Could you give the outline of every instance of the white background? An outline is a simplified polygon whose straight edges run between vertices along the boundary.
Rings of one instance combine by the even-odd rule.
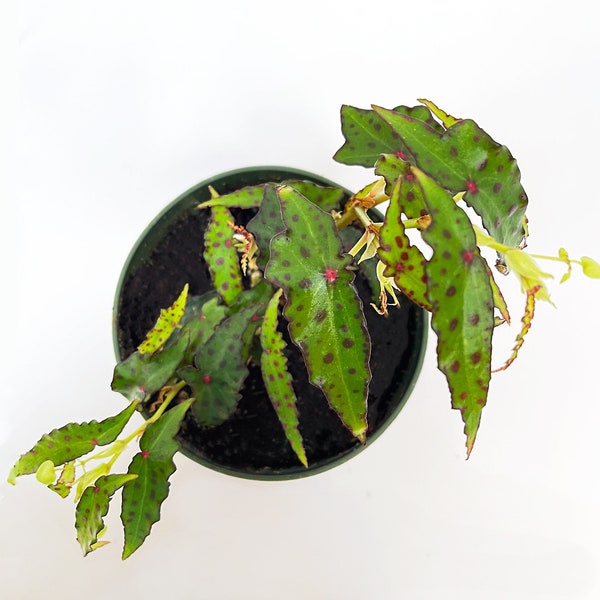
[[[21,1],[21,11],[2,20],[16,27],[2,39],[8,68],[4,84],[1,222],[2,302],[0,469],[3,480],[16,457],[48,430],[68,421],[107,417],[124,405],[109,389],[113,365],[110,310],[121,267],[138,234],[163,206],[198,181],[228,169],[259,164],[279,164],[310,170],[355,189],[371,181],[368,170],[335,164],[330,158],[343,141],[339,127],[340,104],[396,106],[428,97],[457,117],[472,117],[517,156],[530,202],[530,250],[600,256],[598,239],[599,41],[592,1],[548,2],[504,1],[346,2],[176,2]],[[460,414],[450,409],[445,380],[436,369],[433,334],[420,380],[406,408],[384,436],[351,463],[310,479],[281,483],[250,482],[214,473],[179,456],[170,496],[147,543],[125,563],[121,562],[118,510],[108,517],[110,546],[82,559],[73,526],[73,508],[29,477],[13,488],[0,483],[0,583],[3,598],[153,598],[350,600],[354,599],[481,600],[595,599],[600,597],[598,314],[599,283],[575,273],[569,284],[557,285],[563,270],[548,266],[558,276],[551,288],[557,308],[541,304],[519,360],[508,372],[495,375],[474,454],[466,462]],[[497,365],[511,348],[509,336],[498,345]],[[512,316],[518,325],[522,302],[518,297]]]

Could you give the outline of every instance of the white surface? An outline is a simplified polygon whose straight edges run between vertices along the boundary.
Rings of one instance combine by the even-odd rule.
[[[456,116],[472,117],[517,156],[530,201],[531,250],[554,252],[563,244],[575,255],[600,256],[598,237],[599,41],[593,3],[484,2],[243,2],[23,2],[16,38],[18,111],[6,121],[16,137],[7,170],[12,191],[2,197],[3,336],[0,465],[3,479],[15,458],[47,430],[64,422],[112,415],[123,403],[108,389],[112,371],[111,306],[121,265],[144,226],[166,203],[203,178],[236,167],[272,163],[312,170],[354,189],[370,181],[368,170],[336,164],[329,158],[342,143],[338,116],[340,104],[393,106],[427,96]],[[589,599],[600,598],[598,315],[599,284],[575,274],[569,285],[552,287],[558,310],[541,305],[519,360],[509,372],[495,376],[473,457],[465,462],[461,417],[450,409],[445,383],[435,366],[432,335],[422,376],[406,408],[384,437],[347,465],[307,480],[274,484],[238,480],[210,472],[182,458],[161,521],[140,551],[122,564],[117,509],[109,519],[111,545],[84,559],[74,538],[73,507],[30,480],[0,487],[0,577],[3,598],[89,598],[324,599],[494,600]],[[10,112],[15,86],[10,76],[3,96]]]

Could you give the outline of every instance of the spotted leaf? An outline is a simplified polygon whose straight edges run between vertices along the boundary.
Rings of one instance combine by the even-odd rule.
[[[94,420],[89,422],[79,423],[71,423],[45,434],[34,446],[31,450],[21,456],[12,468],[9,479],[12,484],[17,476],[35,473],[45,461],[51,461],[57,467],[91,452],[98,446],[105,446],[115,441],[133,414],[138,402],[132,402],[129,406],[116,415],[99,422]]]
[[[345,138],[345,144],[334,154],[334,160],[346,164],[373,167],[381,154],[396,154],[405,158],[410,151],[405,143],[374,110],[360,109],[345,105],[341,109],[342,132]],[[400,106],[394,109],[400,113],[409,115],[413,118],[425,121],[434,129],[443,130],[425,106],[410,107]]]
[[[162,309],[155,325],[147,334],[145,340],[138,346],[138,352],[142,354],[152,354],[164,346],[171,335],[176,329],[184,314],[188,291],[189,286],[186,284],[179,296],[175,301],[172,306],[166,309]]]
[[[104,518],[108,511],[110,501],[115,492],[128,482],[136,478],[136,474],[110,474],[97,479],[94,485],[85,489],[77,505],[75,515],[75,526],[77,533],[77,539],[82,549],[84,556],[95,549],[100,534],[104,528]]]
[[[451,196],[420,170],[413,168],[413,172],[422,188],[425,201],[432,219],[430,225],[423,233],[423,239],[433,248],[433,254],[426,267],[426,274],[428,281],[428,297],[432,306],[432,327],[437,335],[438,368],[445,374],[451,393],[453,408],[460,410],[465,424],[467,452],[471,452],[480,422],[482,409],[486,403],[491,372],[491,342],[494,323],[494,301],[486,263],[479,254],[473,229],[466,213],[456,204]]]
[[[253,234],[260,252],[257,261],[258,266],[264,271],[269,259],[271,239],[277,234],[285,229],[275,185],[269,184],[264,186],[264,195],[260,209],[256,215],[251,219],[247,226],[248,231]]]
[[[426,173],[445,189],[455,193],[466,191],[464,199],[481,217],[485,227],[498,242],[517,248],[521,243],[525,234],[523,225],[527,203],[527,196],[520,182],[520,172],[516,162],[507,148],[497,143],[472,120],[459,120],[442,133],[427,123],[414,117],[395,110],[387,110],[380,107],[373,107],[375,111],[401,140],[408,150],[406,160]]]
[[[231,305],[242,290],[242,276],[237,251],[234,245],[234,231],[232,227],[233,217],[227,208],[222,206],[214,206],[211,210],[211,219],[205,233],[205,245],[204,258],[209,268],[215,289],[227,305]]]
[[[241,396],[240,390],[248,374],[248,370],[244,356],[245,334],[253,319],[266,305],[266,301],[264,305],[258,304],[247,306],[223,321],[216,327],[214,333],[199,349],[195,358],[196,367],[188,366],[179,370],[179,376],[191,387],[196,400],[192,411],[199,424],[205,426],[216,426],[226,420],[234,411]]]
[[[265,273],[266,279],[284,290],[286,300],[284,314],[289,323],[289,330],[292,340],[302,351],[311,382],[323,391],[330,405],[353,434],[364,442],[366,434],[366,402],[371,375],[369,366],[370,340],[366,327],[361,302],[353,285],[354,275],[348,268],[352,260],[350,256],[342,254],[342,244],[332,217],[289,186],[281,186],[276,189],[286,230],[272,238],[270,257]]]
[[[430,311],[431,305],[427,295],[427,288],[425,272],[425,258],[419,249],[411,244],[405,232],[402,216],[406,205],[411,203],[407,198],[407,193],[419,199],[418,202],[424,202],[420,186],[415,186],[414,181],[407,181],[403,175],[396,180],[390,200],[384,223],[380,230],[380,247],[378,251],[379,258],[386,265],[384,276],[393,278],[399,289],[413,302]]]
[[[296,405],[297,400],[292,384],[292,378],[287,369],[287,359],[285,353],[286,345],[282,335],[277,329],[279,302],[282,290],[280,288],[272,298],[266,310],[260,337],[263,350],[261,357],[261,367],[263,378],[267,392],[283,428],[287,439],[301,463],[307,468],[308,464],[301,434],[298,428],[298,413]]]
[[[149,534],[152,527],[160,518],[160,507],[169,494],[169,477],[177,470],[172,459],[179,446],[175,438],[179,430],[182,421],[192,401],[192,398],[175,406],[164,413],[156,422],[149,424],[140,440],[140,452],[134,456],[127,473],[136,476],[134,480],[127,482],[123,488],[121,518],[123,524],[125,537],[122,558],[126,559],[141,545]]]

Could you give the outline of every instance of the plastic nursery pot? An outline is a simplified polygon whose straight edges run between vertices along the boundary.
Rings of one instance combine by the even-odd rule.
[[[381,317],[368,306],[378,297],[379,290],[369,283],[375,276],[362,268],[357,271],[355,283],[362,300],[372,341],[371,368],[373,374],[368,401],[368,433],[365,447],[353,437],[330,408],[320,390],[310,384],[300,352],[288,339],[289,366],[298,400],[299,424],[309,464],[308,470],[302,466],[289,446],[263,385],[259,366],[251,366],[237,409],[224,424],[211,428],[199,427],[189,413],[178,436],[182,454],[218,472],[253,479],[292,479],[318,473],[340,464],[369,446],[399,413],[409,396],[420,370],[426,340],[427,314],[402,296],[400,309],[391,308],[388,318]],[[335,186],[332,182],[307,172],[278,167],[257,167],[228,172],[202,182],[181,195],[161,212],[142,234],[129,255],[120,278],[114,305],[113,334],[117,359],[121,360],[134,352],[156,320],[161,308],[169,306],[187,282],[190,294],[200,295],[210,290],[210,275],[202,257],[204,246],[204,232],[210,217],[210,210],[198,210],[197,205],[211,197],[207,186],[211,185],[222,195],[248,185],[291,180],[309,180],[317,184]],[[245,225],[257,211],[233,210],[236,222]],[[361,232],[344,230],[344,235],[356,238]],[[374,261],[365,261],[366,268],[374,269]],[[353,242],[348,238],[348,249]]]

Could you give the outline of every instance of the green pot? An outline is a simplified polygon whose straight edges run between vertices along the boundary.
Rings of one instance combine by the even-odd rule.
[[[299,420],[309,463],[308,470],[301,465],[289,445],[263,386],[259,367],[251,367],[237,410],[228,421],[214,428],[201,428],[189,414],[178,436],[182,454],[214,470],[239,477],[270,480],[299,478],[324,471],[342,463],[371,445],[398,414],[410,395],[422,364],[428,324],[426,312],[401,297],[400,309],[391,308],[388,319],[379,316],[368,307],[373,298],[373,272],[359,270],[355,282],[362,298],[372,342],[371,368],[373,373],[369,397],[367,442],[364,446],[351,435],[328,406],[320,390],[310,384],[299,350],[290,344],[289,366],[298,400]],[[303,179],[322,185],[340,187],[321,177],[302,171],[280,167],[255,167],[228,172],[202,182],[181,195],[164,209],[145,230],[133,248],[122,271],[114,303],[113,336],[117,359],[122,360],[135,350],[154,323],[161,308],[168,306],[187,282],[190,286],[190,294],[201,295],[210,289],[210,275],[202,257],[204,243],[203,236],[210,214],[209,210],[199,211],[197,205],[211,197],[207,186],[211,185],[222,195],[248,185]],[[254,211],[233,211],[236,222],[244,224],[253,216]],[[361,263],[372,269],[375,261]]]

